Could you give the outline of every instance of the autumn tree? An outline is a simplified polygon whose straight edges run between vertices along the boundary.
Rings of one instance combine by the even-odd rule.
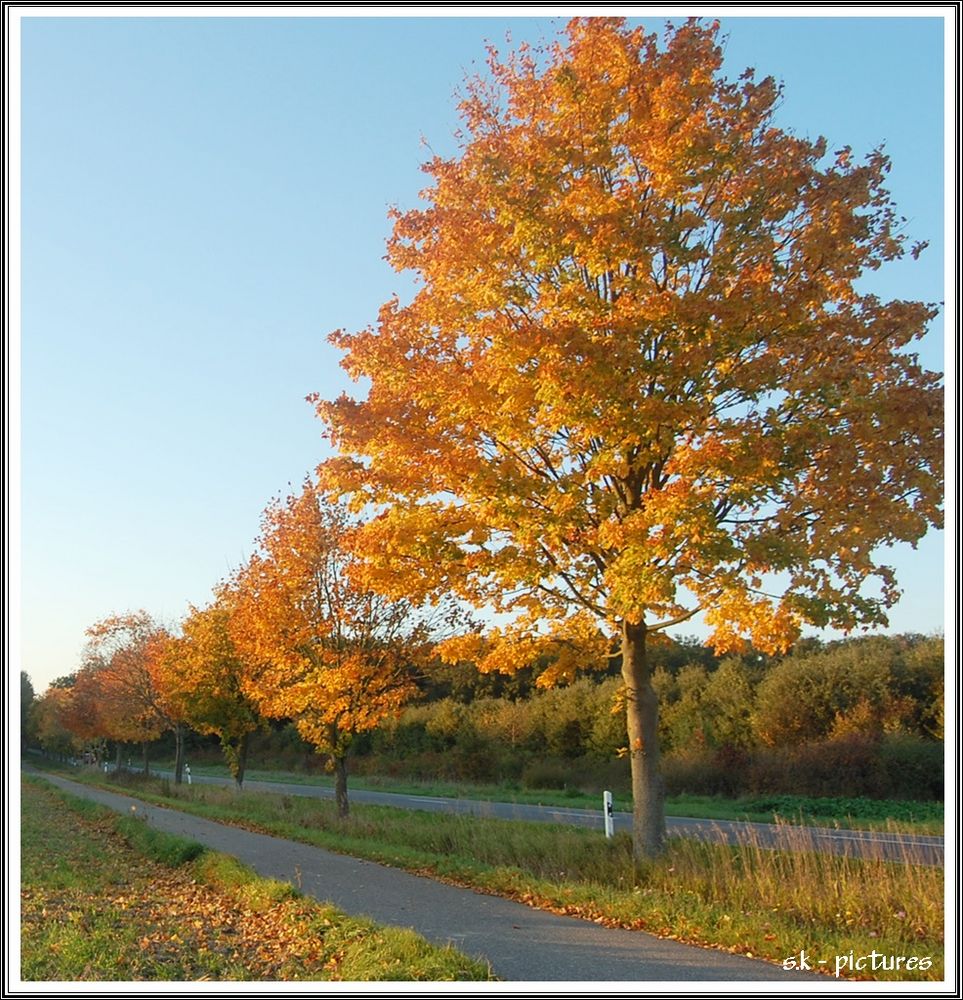
[[[143,610],[111,615],[95,623],[87,631],[89,641],[85,651],[85,665],[78,675],[77,687],[86,692],[86,686],[90,685],[89,701],[96,705],[96,718],[103,735],[117,743],[138,742],[142,744],[145,773],[149,768],[147,744],[172,728],[176,735],[175,780],[180,782],[183,768],[183,724],[174,706],[166,700],[159,678],[161,659],[169,634]]]
[[[205,608],[193,608],[182,624],[180,637],[169,639],[161,658],[161,685],[167,702],[190,727],[201,733],[217,736],[238,790],[242,787],[251,735],[258,729],[260,718],[255,703],[244,691],[245,679],[252,674],[252,666],[245,662],[230,636],[229,628],[232,609],[231,595],[228,591],[220,600]]]
[[[20,692],[21,696],[20,707],[20,734],[21,750],[26,749],[35,734],[32,718],[32,712],[37,700],[33,686],[29,676],[26,672],[21,670],[20,675]]]
[[[74,737],[78,744],[94,754],[97,765],[101,763],[106,747],[106,741],[113,739],[122,728],[126,731],[127,721],[124,715],[116,713],[113,693],[109,691],[106,676],[102,671],[106,664],[86,655],[83,665],[71,678],[71,684],[64,688],[65,695],[58,700],[59,721]]]
[[[396,712],[415,692],[412,668],[426,653],[431,635],[430,623],[406,600],[390,600],[357,586],[354,576],[355,561],[347,542],[351,528],[344,509],[323,504],[312,484],[306,483],[301,493],[272,504],[264,513],[258,551],[236,577],[237,609],[231,620],[231,635],[244,658],[258,665],[242,686],[266,717],[293,719],[302,737],[333,760],[339,815],[348,813],[346,753],[354,735],[375,728],[386,716]]]
[[[70,695],[70,687],[51,685],[35,703],[32,710],[32,723],[36,732],[38,741],[45,752],[62,758],[74,752],[81,742],[65,724],[65,717]]]
[[[487,668],[511,669],[547,641],[572,651],[569,665],[620,655],[634,796],[634,843],[639,857],[660,850],[664,831],[657,706],[646,649],[657,634],[702,612],[717,652],[738,650],[746,638],[760,651],[784,650],[805,623],[842,628],[881,624],[898,593],[893,573],[873,555],[881,545],[918,538],[941,519],[941,382],[911,351],[938,310],[917,301],[884,301],[862,289],[861,277],[910,251],[883,182],[890,163],[880,148],[862,158],[776,127],[780,86],[747,70],[734,82],[723,77],[718,26],[691,21],[656,36],[615,19],[575,20],[557,45],[490,60],[490,76],[466,82],[458,155],[429,160],[422,208],[396,213],[387,258],[419,283],[410,302],[394,298],[381,308],[376,328],[332,334],[347,373],[370,384],[366,400],[315,401],[340,454],[320,468],[322,487],[374,515],[357,539],[374,583],[392,597],[451,593],[516,617],[475,651]]]

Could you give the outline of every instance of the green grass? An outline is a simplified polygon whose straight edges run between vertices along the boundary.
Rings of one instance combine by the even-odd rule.
[[[443,878],[562,912],[780,962],[804,949],[810,955],[880,954],[927,957],[933,963],[926,972],[894,973],[889,978],[908,980],[941,979],[943,963],[943,871],[929,866],[841,858],[813,851],[805,830],[792,828],[796,849],[783,852],[768,851],[750,837],[738,848],[671,837],[665,856],[638,869],[632,862],[630,839],[623,834],[608,842],[596,832],[576,828],[355,805],[348,820],[338,820],[332,802],[299,796],[244,792],[204,785],[169,787],[167,796],[158,796],[162,785],[127,776],[126,781],[137,795],[213,818]]]
[[[716,796],[687,796],[669,797],[666,802],[667,816],[771,823],[777,821],[795,824],[939,835],[943,833],[944,803],[854,798],[814,798],[788,795],[747,797],[728,799]],[[601,810],[601,798],[574,790],[530,790],[511,785],[488,785],[446,782],[419,782],[369,776],[352,777],[348,780],[351,789],[392,792],[401,794],[518,803]],[[329,776],[282,770],[251,769],[245,777],[250,781],[273,781],[334,787]],[[192,765],[193,774],[227,778],[230,774],[225,766],[214,764]],[[614,801],[616,810],[632,811],[631,798],[616,795]],[[161,770],[173,770],[172,761],[156,765]]]
[[[442,981],[491,979],[489,967],[450,948],[435,947],[411,931],[382,927],[305,898],[289,884],[260,878],[234,858],[205,850],[198,844],[154,830],[137,817],[124,817],[35,781],[24,781],[22,797],[22,978],[29,981],[180,980],[401,980]]]
[[[745,820],[770,823],[778,821],[799,825],[838,827],[848,829],[882,830],[927,835],[943,835],[944,803],[856,798],[813,798],[800,796],[780,795],[747,797],[730,800],[718,797],[700,796],[679,796],[667,802],[667,813],[672,816],[726,820]]]

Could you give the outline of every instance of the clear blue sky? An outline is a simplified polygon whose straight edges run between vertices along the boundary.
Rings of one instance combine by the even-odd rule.
[[[324,336],[334,328],[371,324],[382,301],[408,284],[382,261],[389,205],[414,206],[428,150],[454,152],[455,90],[467,71],[482,64],[485,40],[539,40],[559,30],[561,18],[36,18],[22,20],[22,663],[39,693],[51,679],[77,669],[86,626],[110,612],[142,607],[173,624],[250,552],[265,503],[303,478],[325,454],[319,423],[304,398],[311,391],[334,396],[349,384]],[[943,22],[936,18],[863,18],[724,18],[727,75],[736,76],[748,65],[786,82],[781,125],[864,153],[884,140],[894,162],[889,184],[913,237],[932,241],[922,259],[873,278],[884,296],[942,300],[943,292]],[[933,533],[917,549],[893,552],[906,595],[891,617],[892,631],[930,631],[943,628],[943,538]],[[922,351],[928,367],[943,368],[942,326],[935,326]]]

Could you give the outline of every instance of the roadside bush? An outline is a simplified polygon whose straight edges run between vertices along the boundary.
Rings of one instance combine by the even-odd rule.
[[[761,670],[740,657],[728,657],[710,674],[702,692],[701,703],[704,718],[703,729],[710,745],[731,755],[737,748],[748,749],[757,743],[752,726],[752,718],[757,688],[761,675]]]
[[[931,636],[911,642],[907,641],[907,647],[902,655],[902,669],[898,678],[901,692],[913,701],[915,709],[912,719],[912,731],[929,738],[943,740],[944,676],[946,667],[944,639],[940,636]]]
[[[477,733],[471,732],[464,735],[450,752],[452,763],[460,780],[482,783],[497,783],[512,773],[510,748],[506,748],[493,744]]]
[[[673,672],[660,667],[653,676],[653,684],[660,701],[660,736],[665,753],[687,753],[706,748],[738,747],[749,748],[757,743],[753,728],[756,691],[762,669],[740,657],[727,657],[711,672],[701,663],[690,663]]]
[[[731,766],[728,750],[722,753],[704,749],[698,749],[686,753],[668,755],[662,762],[667,795],[682,795],[735,796],[746,792],[745,771]]]
[[[408,719],[423,717],[426,733],[437,741],[438,746],[454,746],[474,735],[470,719],[470,707],[447,698],[430,705],[418,706],[408,710]]]
[[[631,783],[630,762],[627,756],[624,757],[602,760],[592,757],[586,757],[576,763],[578,771],[578,788],[588,794],[601,795],[604,790],[609,790],[616,794],[631,795]]]
[[[482,698],[472,703],[469,709],[472,722],[477,734],[493,746],[524,750],[536,750],[543,744],[543,732],[536,714],[528,701],[514,701],[503,698]]]
[[[944,747],[942,743],[931,742],[900,734],[883,738],[879,746],[879,759],[885,795],[892,798],[913,800],[942,799],[944,794]]]
[[[754,755],[745,772],[746,791],[752,793],[780,793],[818,797],[857,796],[882,797],[885,793],[879,767],[878,741],[864,734],[853,733],[832,740],[802,743],[794,747],[763,749]]]
[[[693,643],[655,648],[672,657],[667,663],[653,651],[653,683],[660,701],[660,731],[668,792],[715,795],[780,794],[940,797],[943,783],[942,746],[930,741],[941,736],[943,721],[943,639],[910,635],[853,639],[825,644],[813,639],[800,641],[792,655],[777,663],[753,653],[724,659],[697,656]],[[621,677],[584,678],[550,690],[533,689],[526,698],[494,696],[501,689],[472,684],[460,694],[413,704],[352,746],[352,773],[431,781],[521,782],[532,788],[579,788],[593,794],[605,788],[628,788],[628,762],[617,755],[627,742]],[[324,767],[324,759],[301,741],[293,726],[277,726],[256,735],[250,760],[314,773]]]
[[[706,743],[706,727],[703,715],[702,700],[709,678],[706,668],[700,664],[689,664],[682,667],[674,674],[663,668],[657,669],[653,676],[653,685],[660,702],[659,733],[664,753],[704,747]]]
[[[370,752],[374,754],[385,753],[407,756],[442,749],[451,742],[440,735],[429,733],[427,727],[427,714],[424,706],[416,706],[406,710],[399,719],[390,719],[383,722],[379,728],[373,731],[370,747]]]
[[[596,682],[586,677],[571,684],[539,692],[530,702],[530,707],[536,718],[535,726],[540,734],[543,752],[554,756],[574,759],[584,754],[592,732]]]
[[[565,789],[574,786],[573,768],[571,764],[555,759],[540,759],[529,762],[523,769],[520,778],[522,787],[528,789]]]
[[[829,798],[842,796],[918,800],[940,800],[943,794],[943,748],[941,744],[903,735],[888,736],[878,739],[859,732],[828,740],[807,742],[793,747],[762,748],[752,751],[731,747],[669,755],[663,760],[667,794],[718,795],[733,797],[749,795],[787,795]]]
[[[758,739],[767,746],[787,746],[844,734],[861,733],[878,737],[885,733],[904,732],[919,736],[935,734],[940,725],[938,709],[933,709],[942,675],[943,639],[914,636],[892,637],[869,637],[836,643],[820,650],[792,655],[771,668],[758,686],[753,724]]]
[[[621,750],[627,746],[626,715],[624,702],[622,697],[623,683],[620,678],[610,678],[594,686],[590,714],[591,727],[586,740],[586,751],[595,763],[608,763],[616,760]]]
[[[600,797],[605,789],[620,795],[629,795],[631,790],[630,764],[627,758],[620,758],[603,761],[590,757],[585,757],[575,760],[565,760],[554,758],[542,758],[529,761],[522,770],[519,783],[524,789],[555,789],[575,791]]]
[[[374,754],[352,760],[351,764],[352,772],[357,775],[368,775],[415,781],[458,780],[456,763],[449,753],[438,751],[425,751],[400,757],[390,754]]]

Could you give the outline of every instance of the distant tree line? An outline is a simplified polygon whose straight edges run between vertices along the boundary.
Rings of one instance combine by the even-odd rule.
[[[941,798],[943,790],[943,638],[917,635],[857,637],[831,642],[802,639],[785,658],[753,653],[721,658],[693,638],[665,641],[653,651],[653,682],[662,705],[659,724],[669,793],[851,795],[899,798]],[[596,674],[543,690],[535,683],[545,664],[510,674],[482,673],[470,662],[449,665],[411,661],[408,681],[416,700],[354,737],[349,754],[354,771],[413,779],[506,782],[533,788],[629,791],[622,685],[617,662]],[[24,742],[65,758],[91,752],[99,763],[111,752],[119,766],[134,746],[182,759],[185,738],[191,755],[210,758],[224,751],[236,778],[244,776],[227,736],[237,731],[246,761],[312,771],[325,766],[314,742],[304,740],[291,720],[260,717],[253,702],[235,695],[228,701],[240,722],[213,724],[213,717],[226,714],[223,699],[211,706],[194,683],[176,721],[164,726],[126,688],[125,698],[107,702],[109,673],[86,667],[56,682],[38,699],[28,677],[21,674],[21,723]],[[186,663],[183,645],[175,662]]]
[[[692,639],[664,646],[653,679],[661,703],[660,736],[666,749],[665,770],[669,791],[727,795],[760,792],[919,798],[941,798],[943,783],[943,638],[904,635],[857,638],[828,643],[805,639],[784,659],[750,654],[719,659]],[[622,758],[625,736],[619,677],[582,678],[568,685],[542,691],[523,684],[518,674],[510,678],[510,688],[499,690],[499,679],[480,674],[473,685],[467,665],[458,677],[438,680],[425,702],[408,707],[398,719],[385,722],[356,747],[356,769],[428,779],[439,778],[520,782],[535,787],[597,787],[603,784],[627,789],[628,771]]]

